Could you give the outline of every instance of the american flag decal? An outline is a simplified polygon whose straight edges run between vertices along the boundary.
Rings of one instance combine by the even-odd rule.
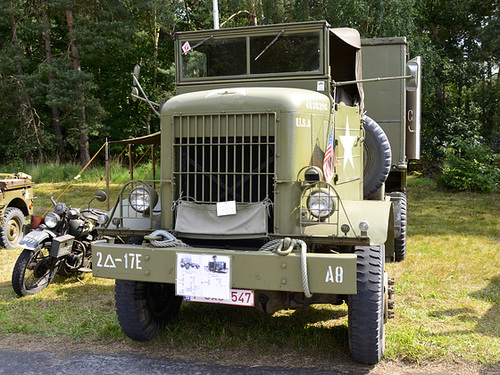
[[[335,154],[334,133],[333,129],[332,129],[325,152],[323,164],[323,168],[324,180],[329,183],[335,174],[334,167],[339,164],[339,163]]]

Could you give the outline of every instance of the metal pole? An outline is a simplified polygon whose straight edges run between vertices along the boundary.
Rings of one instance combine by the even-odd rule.
[[[129,144],[128,146],[129,156],[129,160],[130,180],[133,180],[133,170],[132,153],[132,144]]]
[[[151,148],[152,156],[152,165],[153,183],[153,187],[156,188],[156,182],[155,163],[154,147],[154,143]]]
[[[213,17],[214,29],[219,29],[219,15],[218,4],[218,0],[213,0]]]
[[[106,184],[107,204],[107,209],[109,212],[110,208],[110,198],[109,193],[110,195],[109,182],[109,143],[107,138],[106,137],[105,157],[106,180]]]

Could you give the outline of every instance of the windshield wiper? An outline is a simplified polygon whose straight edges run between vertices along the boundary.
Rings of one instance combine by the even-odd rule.
[[[255,61],[261,57],[261,55],[265,53],[268,49],[268,48],[272,46],[285,31],[286,30],[282,30],[281,32],[277,34],[275,38],[271,41],[257,57],[255,57],[254,61]]]
[[[191,46],[187,47],[190,48],[185,52],[183,53],[185,54],[189,53],[191,51],[200,46],[208,40],[214,37],[212,35],[199,42],[195,45],[192,48]],[[186,42],[185,44],[187,43],[189,45],[189,42]]]

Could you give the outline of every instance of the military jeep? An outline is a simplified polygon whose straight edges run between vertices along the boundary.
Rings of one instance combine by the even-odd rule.
[[[102,234],[116,237],[116,241],[93,246],[94,276],[116,279],[115,297],[117,317],[125,334],[134,340],[149,340],[175,318],[183,300],[210,301],[251,306],[270,314],[285,308],[293,309],[314,304],[348,304],[348,342],[355,361],[376,364],[384,353],[386,321],[393,315],[394,295],[393,281],[385,272],[385,261],[403,260],[406,255],[406,178],[408,158],[418,158],[420,59],[408,61],[406,38],[361,40],[358,31],[346,28],[334,29],[323,21],[178,33],[176,37],[176,95],[161,107],[161,181],[133,181],[125,184],[113,210],[100,218]],[[199,269],[183,267],[183,258],[200,265]]]
[[[33,184],[30,176],[21,172],[16,174],[0,174],[0,188],[1,192],[0,201],[0,246],[9,249],[16,247],[23,235],[24,226],[26,225],[25,217],[33,213]]]

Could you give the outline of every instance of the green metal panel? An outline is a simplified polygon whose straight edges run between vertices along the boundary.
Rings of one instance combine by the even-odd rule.
[[[258,132],[262,125],[248,123],[244,120],[246,115],[262,115],[269,114],[273,119],[275,128],[265,131],[275,138],[274,170],[274,197],[269,196],[274,203],[274,230],[278,233],[291,235],[300,233],[298,206],[300,202],[300,188],[296,182],[299,172],[302,168],[311,164],[312,157],[316,144],[321,150],[325,148],[331,121],[329,98],[314,91],[265,87],[222,89],[193,92],[176,96],[168,101],[162,109],[162,181],[162,228],[173,229],[173,220],[172,203],[179,198],[174,187],[180,183],[175,173],[176,157],[175,145],[177,133],[182,132],[183,137],[203,138],[205,133],[215,132],[230,136],[264,136]],[[216,121],[216,130],[205,130],[205,125],[195,125],[204,122]],[[188,121],[178,124],[179,119],[188,117],[197,118],[193,126]],[[228,129],[224,119],[222,128],[219,124],[224,116],[229,116],[232,122]],[[359,135],[359,120],[356,128]],[[264,159],[258,164],[265,164]]]
[[[405,94],[405,79],[364,83],[365,101],[365,108],[368,116],[375,120],[384,130],[389,139],[392,153],[392,165],[402,167],[406,166],[405,145]],[[406,38],[400,37],[396,38],[384,38],[362,39],[363,79],[402,76],[406,75],[407,43]]]
[[[243,251],[212,249],[199,249],[182,247],[176,248],[156,248],[145,246],[123,245],[98,243],[93,246],[93,275],[97,277],[154,282],[176,283],[176,252],[187,253],[231,256],[231,263],[232,287],[236,288],[296,292],[303,292],[300,254],[293,253],[283,256],[265,251]],[[328,254],[308,253],[307,257],[309,289],[313,293],[338,294],[356,294],[356,254]],[[333,277],[341,273],[342,277]]]
[[[15,207],[20,208],[25,215],[29,215],[33,214],[33,201],[34,197],[33,188],[34,184],[31,180],[31,177],[20,173],[21,177],[11,174],[2,174],[0,177],[0,222],[3,218],[3,214],[8,207]]]

